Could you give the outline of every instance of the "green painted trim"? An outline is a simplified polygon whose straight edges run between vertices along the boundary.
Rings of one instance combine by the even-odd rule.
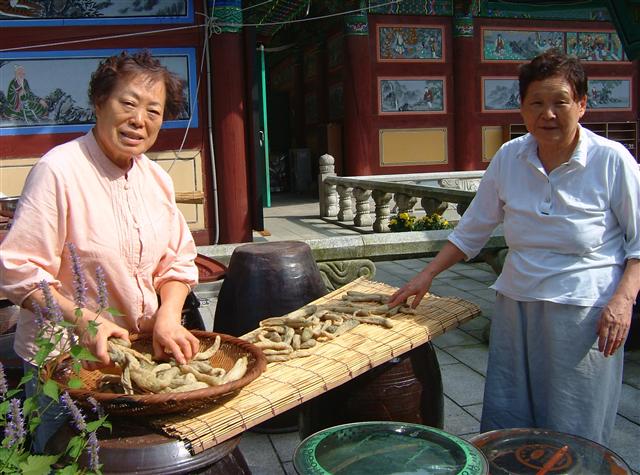
[[[236,7],[216,6],[212,16],[217,19],[217,21],[220,25],[222,32],[238,33],[241,29],[242,21],[242,11],[240,8]]]
[[[345,16],[344,25],[344,31],[345,35],[354,36],[368,36],[369,32],[368,27],[368,18],[366,13],[360,12],[359,13]]]

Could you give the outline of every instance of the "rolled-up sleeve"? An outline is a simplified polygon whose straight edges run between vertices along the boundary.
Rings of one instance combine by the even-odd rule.
[[[195,261],[197,254],[197,249],[187,223],[183,215],[175,204],[175,199],[173,198],[174,203],[171,227],[171,235],[166,251],[158,263],[154,276],[153,284],[155,289],[158,290],[167,282],[172,281],[179,281],[184,283],[191,288],[198,284],[198,271]],[[171,189],[172,197],[174,194],[173,189]]]
[[[67,206],[63,183],[49,162],[43,158],[32,169],[25,183],[11,228],[0,245],[0,294],[19,305],[37,288],[38,283],[44,280],[57,287],[61,284],[56,278],[61,264],[61,252],[64,245]]]

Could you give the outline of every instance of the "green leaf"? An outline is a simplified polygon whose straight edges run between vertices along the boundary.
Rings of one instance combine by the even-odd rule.
[[[23,404],[23,413],[25,417],[30,416],[31,412],[38,409],[37,396],[34,395],[26,399],[25,400]]]
[[[18,467],[21,462],[25,460],[29,454],[28,452],[22,452],[19,450],[9,449],[4,447],[0,447],[0,469],[2,469],[2,473],[12,474],[16,474],[20,475],[22,473]]]
[[[79,473],[85,473],[79,471],[79,467],[76,463],[72,463],[72,464],[66,466],[56,471],[56,475],[75,475]]]
[[[74,313],[75,317],[77,318],[81,318],[83,316],[83,312],[82,308],[75,308]]]
[[[54,380],[50,379],[45,382],[41,391],[50,398],[58,402],[59,394],[59,388],[57,383]]]
[[[90,351],[83,347],[78,345],[74,345],[70,351],[71,355],[76,359],[81,360],[96,361],[100,360],[94,356]]]
[[[23,475],[47,475],[51,471],[51,467],[60,457],[60,455],[29,455],[26,461],[22,462],[20,465]]]
[[[22,389],[11,389],[6,393],[5,398],[8,399],[9,399],[16,395],[20,393],[22,393]]]
[[[29,432],[33,434],[41,422],[41,418],[39,416],[35,416],[30,418],[29,419]]]
[[[99,324],[92,320],[88,322],[87,331],[91,337],[95,337],[97,333],[97,328]]]
[[[67,384],[68,387],[72,389],[79,389],[83,387],[83,381],[79,378],[75,377],[71,377],[73,378],[70,378]]]
[[[71,438],[68,443],[66,450],[67,454],[74,459],[77,459],[82,453],[86,444],[82,436],[77,435]]]
[[[35,374],[33,370],[30,370],[22,377],[19,383],[19,385],[21,385],[25,384],[30,381],[34,378]]]
[[[87,425],[86,431],[89,432],[94,432],[98,429],[102,427],[104,427],[111,428],[111,424],[107,421],[107,416],[98,419],[94,421],[88,422]]]
[[[66,328],[75,328],[76,325],[73,323],[62,320],[58,325],[61,327]]]
[[[0,416],[2,416],[8,413],[9,405],[10,405],[10,401],[8,399],[0,403]]]
[[[115,317],[122,317],[126,315],[122,313],[118,310],[112,307],[108,307],[106,310],[108,313]]]
[[[82,367],[81,362],[77,360],[73,360],[72,367],[73,372],[77,375],[79,374]]]
[[[46,360],[51,353],[55,347],[54,343],[48,340],[42,342],[37,344],[38,350],[34,358],[35,365],[39,367],[43,366]]]

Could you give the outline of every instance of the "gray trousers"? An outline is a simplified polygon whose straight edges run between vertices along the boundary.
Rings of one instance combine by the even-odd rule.
[[[597,349],[597,329],[601,308],[566,305],[543,301],[519,302],[497,293],[496,308],[491,325],[489,356],[481,425],[481,432],[504,428],[535,427],[573,434],[607,445],[614,427],[621,390],[623,362],[623,347],[606,359]]]

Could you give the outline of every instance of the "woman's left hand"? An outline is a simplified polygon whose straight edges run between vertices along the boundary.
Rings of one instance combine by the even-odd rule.
[[[624,343],[629,331],[632,314],[633,301],[620,295],[614,295],[612,298],[602,310],[597,332],[598,336],[598,350],[603,353],[605,357],[612,356]]]
[[[199,340],[188,330],[180,324],[180,315],[173,315],[161,306],[156,315],[156,320],[153,331],[153,338],[154,358],[159,359],[166,358],[167,354],[172,354],[178,364],[187,364],[199,350]]]

